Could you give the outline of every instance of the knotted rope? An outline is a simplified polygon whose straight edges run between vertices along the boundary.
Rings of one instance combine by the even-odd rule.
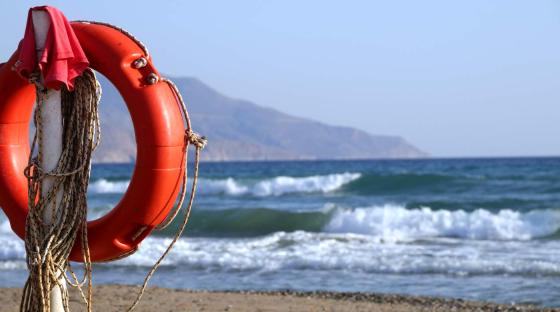
[[[185,124],[185,146],[183,154],[182,166],[186,167],[182,180],[182,184],[178,202],[174,209],[162,223],[156,229],[163,229],[170,225],[172,221],[176,218],[183,205],[187,191],[187,179],[188,147],[191,143],[195,148],[194,172],[189,201],[186,207],[183,219],[172,241],[164,252],[148,272],[139,291],[135,300],[126,311],[133,311],[140,301],[147,287],[149,281],[181,236],[185,229],[189,219],[196,191],[198,180],[200,156],[201,151],[207,144],[207,139],[203,136],[201,136],[192,131],[191,121],[183,98],[177,87],[171,80],[154,76],[150,83],[158,83],[159,81],[167,83],[173,91],[180,105]],[[79,20],[74,22],[88,24],[93,24],[105,26],[116,30],[127,36],[137,44],[144,53],[144,57],[137,59],[133,65],[136,68],[140,68],[146,65],[150,55],[148,50],[145,44],[129,32],[122,28],[109,23],[93,21]]]
[[[35,114],[36,133],[33,142],[28,166],[24,172],[28,180],[29,192],[28,196],[29,210],[26,227],[26,240],[27,262],[30,275],[24,288],[20,310],[26,312],[50,312],[50,291],[57,286],[61,289],[64,310],[69,312],[69,301],[68,292],[61,282],[62,278],[71,286],[77,287],[89,312],[92,308],[92,269],[87,238],[87,202],[86,198],[91,166],[91,154],[100,142],[100,124],[98,112],[98,105],[101,94],[101,90],[93,72],[88,69],[82,76],[76,79],[74,92],[62,91],[63,135],[63,151],[56,168],[48,173],[41,167],[42,151],[41,103],[45,100],[46,93],[39,84],[37,74],[32,81],[37,84],[38,105]],[[133,311],[140,301],[152,276],[184,232],[190,216],[196,191],[199,171],[200,153],[207,143],[207,139],[193,132],[189,116],[183,99],[175,84],[170,80],[161,78],[173,91],[180,105],[186,128],[182,165],[185,169],[181,189],[176,207],[157,229],[165,228],[175,219],[184,203],[187,192],[187,177],[188,147],[191,143],[195,148],[194,173],[189,199],[182,222],[176,234],[168,247],[147,274],[136,298],[127,311]],[[84,277],[80,282],[69,264],[68,258],[77,238],[80,240],[84,262]],[[82,23],[98,24],[116,29],[129,37],[138,44],[145,54],[145,61],[149,56],[146,46],[124,29],[106,23],[78,21]],[[42,183],[46,178],[53,179],[53,188],[46,194],[41,194]],[[53,209],[53,221],[47,224],[42,220],[46,209]],[[32,157],[38,140],[39,144],[37,156]],[[84,294],[82,287],[87,283],[87,290]],[[63,195],[58,198],[59,190]],[[67,270],[70,274],[71,278],[66,275]]]
[[[189,220],[196,192],[199,172],[200,152],[207,144],[207,139],[192,131],[190,119],[185,103],[175,84],[170,79],[162,78],[161,80],[169,85],[173,91],[180,105],[186,126],[185,137],[185,147],[183,151],[183,157],[182,164],[185,168],[185,172],[183,176],[181,190],[177,204],[172,212],[168,216],[165,221],[156,228],[162,229],[167,227],[175,219],[182,207],[186,196],[187,184],[187,179],[188,147],[191,143],[195,148],[194,170],[192,184],[188,203],[185,209],[185,213],[182,221],[173,239],[164,252],[155,263],[149,271],[144,280],[135,300],[127,310],[127,312],[133,311],[140,301],[147,287],[149,281],[163,261],[170,252],[183,233]]]
[[[28,180],[28,205],[29,211],[26,221],[25,243],[29,276],[24,287],[20,310],[26,312],[50,312],[51,290],[57,286],[61,292],[64,311],[69,311],[69,301],[68,292],[61,282],[65,279],[71,286],[77,286],[86,303],[87,310],[91,312],[91,264],[87,238],[87,202],[86,197],[90,174],[91,154],[100,141],[98,106],[101,93],[100,87],[92,70],[86,70],[81,77],[76,78],[74,91],[70,92],[63,88],[61,92],[61,103],[63,127],[62,152],[56,167],[51,171],[43,170],[42,163],[44,150],[42,124],[42,110],[48,93],[37,81],[37,105],[34,119],[36,130],[29,161],[25,174]],[[70,281],[65,272],[69,266],[68,258],[77,238],[80,240],[84,262],[84,277],[81,283],[70,269],[74,282]],[[44,182],[52,182],[52,187],[47,193],[43,192]],[[47,210],[51,210],[52,220],[45,221],[44,217]],[[81,286],[87,282],[87,294],[83,292]],[[37,156],[32,155],[38,142]]]

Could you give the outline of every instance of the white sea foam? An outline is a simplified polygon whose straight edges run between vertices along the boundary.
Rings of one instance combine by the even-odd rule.
[[[106,193],[111,194],[115,194],[124,193],[127,189],[130,181],[109,181],[105,179],[102,179],[95,181],[89,185],[88,192],[95,194],[102,194]]]
[[[468,244],[447,241],[445,245],[381,244],[371,238],[358,235],[295,232],[291,233],[280,232],[264,237],[245,239],[217,239],[195,238],[181,239],[162,265],[166,267],[178,267],[182,270],[199,270],[219,272],[257,271],[261,272],[325,270],[377,273],[407,274],[493,275],[498,274],[521,275],[560,275],[559,243],[552,241],[536,247],[530,242],[507,242],[500,244],[493,242],[472,242]],[[104,265],[105,267],[116,266],[135,266],[150,267],[161,254],[169,243],[171,239],[150,237],[146,240],[136,254],[122,260]],[[15,240],[10,244],[6,245],[3,239],[0,255],[0,270],[25,269],[25,253],[21,240]]]
[[[182,270],[212,270],[218,272],[256,271],[265,272],[310,270],[405,274],[492,275],[498,274],[519,275],[560,275],[560,240],[529,240],[555,233],[560,223],[559,212],[544,210],[522,213],[506,210],[493,213],[482,209],[473,212],[455,211],[434,211],[428,208],[408,210],[396,205],[348,210],[337,210],[322,234],[298,231],[289,233],[279,232],[265,236],[249,238],[182,238],[163,265],[170,267],[178,267]],[[25,269],[25,251],[23,242],[12,233],[6,220],[0,217],[0,270]],[[150,266],[165,249],[171,238],[149,237],[141,246],[140,250],[131,257],[106,265],[111,266]]]
[[[17,267],[18,260],[25,260],[25,247],[23,241],[12,232],[9,222],[2,216],[0,219],[0,269],[9,269]]]
[[[0,238],[2,234],[11,234],[12,232],[12,230],[10,224],[6,219],[4,216],[0,217]],[[0,211],[1,213],[1,209]]]
[[[201,179],[199,182],[199,186],[198,191],[204,194],[218,194],[237,195],[241,195],[246,194],[250,192],[249,186],[242,185],[232,178],[228,178],[226,179],[218,179],[214,180],[206,179]]]
[[[560,242],[555,240],[545,241],[488,241],[449,239],[435,239],[417,243],[386,243],[373,236],[349,233],[313,233],[297,231],[291,233],[279,232],[261,237],[232,239],[226,238],[181,238],[162,265],[191,271],[234,272],[244,271],[261,272],[304,271],[340,271],[372,273],[411,274],[488,275],[504,274],[513,275],[560,275]],[[170,242],[171,238],[150,237],[144,241],[137,253],[125,259],[103,265],[106,266],[149,267],[164,251]],[[0,239],[0,270],[25,270],[25,249],[22,241],[13,234],[1,234]]]
[[[325,193],[334,191],[346,184],[361,177],[360,173],[342,173],[340,174],[335,174],[301,177],[278,176],[273,178],[256,181],[238,181],[232,178],[222,179],[200,179],[198,191],[203,194],[247,195],[260,196],[277,196],[289,193]],[[108,181],[104,179],[100,179],[90,184],[89,188],[89,192],[94,194],[107,193],[124,193],[128,187],[129,181]]]
[[[407,209],[401,206],[391,205],[386,206],[361,208],[349,210],[338,209],[325,229],[326,232],[364,234],[388,241],[406,241],[434,237],[453,237],[465,239],[490,240],[524,240],[551,235],[560,229],[560,211],[542,210],[523,213],[510,210],[501,210],[495,213],[482,209],[469,212],[461,210],[454,211],[444,210],[433,210],[429,208]]]
[[[320,192],[325,193],[335,191],[344,185],[360,178],[361,174],[357,173],[343,173],[341,174],[333,174],[320,176],[298,177],[299,178],[293,177],[282,176],[271,179],[260,181],[251,188],[251,193],[257,196],[276,196],[288,193],[307,193]]]
[[[218,239],[196,238],[180,240],[163,265],[191,270],[232,271],[253,271],[266,272],[312,270],[368,272],[369,273],[422,274],[428,273],[460,275],[487,275],[500,274],[523,275],[531,274],[556,275],[560,274],[559,242],[551,241],[538,246],[535,242],[512,241],[506,242],[471,241],[466,244],[451,239],[443,244],[384,244],[371,237],[354,234],[315,233],[299,232],[287,233],[279,232],[263,237],[244,239]],[[150,266],[165,249],[171,239],[149,238],[144,243],[139,252],[129,258],[116,262],[120,266]]]

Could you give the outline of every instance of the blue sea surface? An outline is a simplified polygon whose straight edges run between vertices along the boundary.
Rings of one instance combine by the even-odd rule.
[[[528,303],[546,306],[560,306],[560,158],[506,158],[502,159],[445,159],[333,161],[247,162],[201,163],[200,185],[193,212],[186,232],[153,279],[151,285],[178,288],[211,289],[249,289],[268,290],[283,289],[376,292],[452,297],[507,303]],[[94,265],[94,283],[140,284],[147,271],[168,245],[178,226],[176,221],[169,229],[153,233],[142,245],[140,251],[128,258],[114,262]],[[89,219],[98,218],[114,207],[126,190],[134,165],[104,164],[94,166],[89,192]],[[26,277],[24,244],[11,231],[7,218],[0,212],[0,286],[22,287]]]

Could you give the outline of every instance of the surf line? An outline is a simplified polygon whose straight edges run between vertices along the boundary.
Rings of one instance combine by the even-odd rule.
[[[141,289],[128,311],[133,310],[139,302],[152,275],[180,237],[188,221],[197,186],[200,153],[207,143],[205,138],[193,132],[185,103],[175,84],[158,73],[145,45],[124,29],[106,23],[82,21],[69,22],[61,11],[48,5],[29,9],[24,39],[9,61],[0,67],[0,151],[0,205],[5,212],[15,233],[25,240],[29,276],[25,285],[20,306],[20,311],[69,311],[68,285],[77,287],[88,310],[92,311],[92,262],[111,261],[131,255],[154,229],[166,227],[179,213],[187,194],[187,149],[192,145],[195,149],[194,173],[189,198],[181,225],[173,240],[146,276]],[[137,140],[137,161],[131,183],[123,199],[106,217],[87,223],[87,189],[89,182],[92,153],[99,144],[101,137],[98,106],[102,91],[93,70],[101,72],[120,90],[131,113]],[[36,131],[30,152],[28,140],[28,129],[35,98],[37,103],[34,116]],[[84,266],[84,277],[80,279],[74,274],[69,261],[81,262]]]

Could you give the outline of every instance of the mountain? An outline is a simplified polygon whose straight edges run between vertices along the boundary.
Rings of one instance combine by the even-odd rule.
[[[373,135],[354,128],[327,125],[323,123],[293,116],[243,100],[234,99],[221,94],[195,78],[175,78],[174,81],[186,100],[193,127],[196,132],[207,136],[209,143],[203,154],[203,159],[216,161],[229,160],[282,160],[305,159],[360,159],[383,158],[411,158],[424,157],[428,155],[397,136]],[[128,112],[118,91],[101,75],[99,79],[103,88],[103,93],[100,109],[103,141],[101,145],[94,155],[94,162],[129,162],[134,161],[136,151],[134,133]]]

